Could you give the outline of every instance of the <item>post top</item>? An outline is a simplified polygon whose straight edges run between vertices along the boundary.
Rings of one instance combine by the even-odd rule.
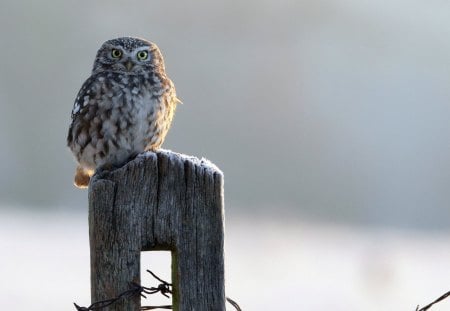
[[[156,152],[148,151],[143,153],[137,156],[137,158],[158,157],[165,157],[171,160],[180,160],[184,162],[191,162],[195,166],[199,166],[211,172],[209,173],[217,173],[223,175],[222,171],[213,163],[209,160],[203,157],[199,159],[197,157],[184,154],[175,152],[165,149],[160,149]]]
[[[101,180],[114,180],[114,177],[123,176],[128,171],[136,171],[136,167],[144,166],[150,162],[154,163],[158,166],[157,162],[163,161],[168,163],[172,167],[177,167],[181,170],[187,166],[203,171],[205,174],[217,177],[223,180],[223,173],[217,166],[207,159],[174,152],[170,150],[161,149],[155,152],[149,151],[140,154],[134,159],[126,163],[120,167],[110,171],[97,171],[92,178],[91,185]]]

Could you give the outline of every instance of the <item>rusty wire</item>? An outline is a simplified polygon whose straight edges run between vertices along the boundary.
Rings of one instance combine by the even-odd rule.
[[[226,300],[238,311],[242,311],[240,307],[235,301],[228,297],[226,297]]]
[[[416,311],[426,311],[430,309],[433,305],[445,299],[450,296],[450,291],[446,293],[438,298],[434,301],[427,305],[419,309],[419,306],[417,306]]]
[[[149,273],[157,280],[161,283],[156,287],[145,287],[133,282],[130,283],[130,289],[123,292],[114,298],[103,300],[92,303],[89,307],[84,307],[77,305],[75,302],[74,305],[77,311],[91,311],[100,310],[105,308],[124,299],[130,298],[136,295],[139,295],[147,299],[147,295],[151,295],[159,293],[170,299],[172,292],[172,284],[168,283],[157,276],[150,270],[145,270]],[[160,306],[144,306],[140,307],[141,311],[145,310],[168,309],[172,309],[172,305],[164,305]],[[242,311],[238,304],[233,300],[227,297],[226,300],[238,311]]]

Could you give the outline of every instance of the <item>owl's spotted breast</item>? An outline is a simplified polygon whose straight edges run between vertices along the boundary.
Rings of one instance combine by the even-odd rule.
[[[97,168],[107,166],[118,166],[124,163],[130,158],[147,150],[155,150],[161,146],[170,127],[175,109],[178,101],[173,83],[165,74],[162,66],[144,66],[145,71],[127,72],[118,71],[116,66],[113,70],[94,71],[91,77],[86,80],[78,94],[72,112],[72,123],[69,129],[67,142],[79,165],[75,179],[75,184],[82,187],[87,185],[89,178]],[[132,66],[140,66],[139,62]]]

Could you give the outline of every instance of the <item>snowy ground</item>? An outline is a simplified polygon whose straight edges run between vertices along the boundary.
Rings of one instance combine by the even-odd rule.
[[[283,222],[272,219],[230,218],[227,222],[226,258],[227,278],[227,295],[239,302],[243,310],[346,310],[397,310],[414,311],[417,304],[424,305],[450,289],[450,235],[409,231],[381,230],[366,230],[359,228],[333,226],[315,223]],[[16,311],[29,310],[42,310],[49,311],[74,310],[72,302],[87,306],[89,302],[89,263],[87,214],[59,213],[0,210],[0,248],[2,252],[0,263],[0,305],[2,310]],[[169,275],[169,254],[165,252],[153,252],[143,255],[143,268],[150,268],[167,280]],[[450,310],[450,301],[445,301],[431,310]],[[167,303],[165,299],[150,300],[150,304]],[[143,284],[154,285],[147,277],[143,279]]]

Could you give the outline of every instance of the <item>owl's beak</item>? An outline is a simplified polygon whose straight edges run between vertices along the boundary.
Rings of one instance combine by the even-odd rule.
[[[126,60],[125,66],[128,71],[132,71],[131,70],[134,66],[133,61],[132,63],[129,59],[127,62]]]

